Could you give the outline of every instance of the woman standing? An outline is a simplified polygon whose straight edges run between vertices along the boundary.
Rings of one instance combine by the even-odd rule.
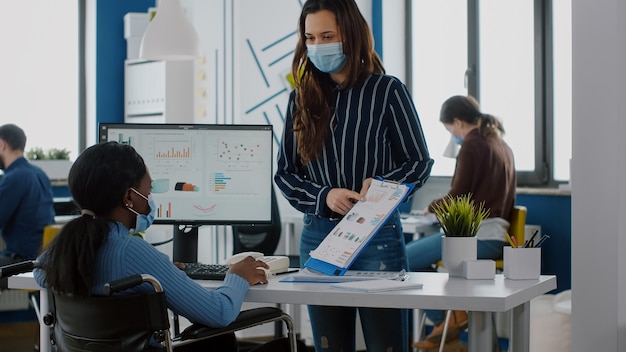
[[[420,188],[429,176],[432,164],[415,107],[405,85],[396,78],[385,74],[382,64],[374,51],[372,34],[354,0],[309,0],[303,5],[298,27],[300,38],[295,50],[292,71],[297,87],[290,95],[275,180],[283,194],[293,207],[304,213],[304,225],[300,245],[300,260],[302,266],[309,257],[309,252],[316,248],[337,223],[352,207],[354,202],[364,197],[374,177],[415,184],[416,188]],[[309,306],[309,311],[316,351],[355,351],[355,319],[357,308],[341,307]],[[358,308],[368,351],[406,351],[408,347],[407,310]],[[397,271],[408,267],[400,219],[396,212],[387,222],[352,265],[350,269]]]

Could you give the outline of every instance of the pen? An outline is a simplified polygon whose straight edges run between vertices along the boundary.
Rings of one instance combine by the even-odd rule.
[[[516,248],[517,248],[517,246],[513,241],[511,236],[507,233],[506,236],[507,241],[508,241],[511,246],[511,247]]]
[[[517,242],[515,237],[510,237],[512,242],[514,243],[515,247],[515,248],[519,248],[519,246]]]
[[[280,275],[284,274],[295,273],[300,271],[300,269],[292,269],[294,270],[288,270],[283,272],[277,273],[273,274],[275,275]]]
[[[550,238],[550,236],[546,234],[547,235],[543,235],[536,245],[535,248],[540,247],[546,239]]]
[[[538,230],[535,230],[529,241],[526,243],[525,247],[533,247],[534,242],[533,241],[536,235],[538,234]]]
[[[405,281],[409,277],[407,273],[406,275],[406,270],[404,269],[402,269],[397,275],[395,278],[392,279],[400,281]]]

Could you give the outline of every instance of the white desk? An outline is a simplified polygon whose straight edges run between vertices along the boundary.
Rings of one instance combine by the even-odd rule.
[[[556,276],[541,276],[539,280],[521,280],[517,281],[505,279],[502,275],[496,275],[495,280],[466,280],[462,278],[449,278],[448,273],[410,273],[410,280],[423,283],[423,289],[392,291],[377,293],[364,293],[352,292],[330,288],[328,284],[316,283],[279,283],[280,276],[271,280],[268,285],[256,286],[251,288],[246,296],[246,301],[265,303],[306,304],[365,307],[456,310],[469,310],[469,352],[486,352],[491,350],[493,334],[490,312],[503,312],[511,310],[513,314],[511,344],[513,352],[529,352],[530,306],[531,299],[556,288]],[[219,282],[209,281],[201,281],[203,287],[212,288],[219,286]]]
[[[423,283],[423,289],[404,290],[375,293],[359,293],[330,288],[328,283],[283,283],[278,281],[285,276],[277,276],[271,279],[267,285],[252,286],[244,299],[248,302],[294,304],[307,304],[341,306],[420,309],[463,310],[469,311],[469,352],[487,352],[491,350],[493,334],[490,312],[503,312],[512,310],[512,319],[511,352],[529,352],[530,308],[530,300],[556,288],[556,276],[541,276],[539,280],[509,280],[498,274],[494,280],[466,280],[462,278],[449,278],[448,273],[409,273],[410,280]],[[19,289],[39,289],[30,273],[9,277],[9,287]],[[43,342],[48,340],[47,327],[41,322],[41,352],[47,352],[49,347]],[[221,281],[199,281],[203,287],[214,288],[221,285]],[[47,296],[42,293],[40,301],[42,312],[47,312]]]

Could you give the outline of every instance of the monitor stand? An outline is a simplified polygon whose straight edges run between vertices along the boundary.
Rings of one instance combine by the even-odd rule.
[[[199,226],[193,225],[183,225],[175,224],[173,234],[173,253],[172,260],[175,262],[184,262],[193,263],[197,262],[198,246],[198,230]]]

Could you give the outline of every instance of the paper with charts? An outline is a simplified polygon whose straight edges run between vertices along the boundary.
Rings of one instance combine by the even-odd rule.
[[[311,252],[311,257],[340,268],[347,268],[357,256],[360,251],[373,237],[389,216],[409,193],[413,185],[404,184],[388,181],[374,180],[367,193],[365,201],[358,201],[315,250]]]

